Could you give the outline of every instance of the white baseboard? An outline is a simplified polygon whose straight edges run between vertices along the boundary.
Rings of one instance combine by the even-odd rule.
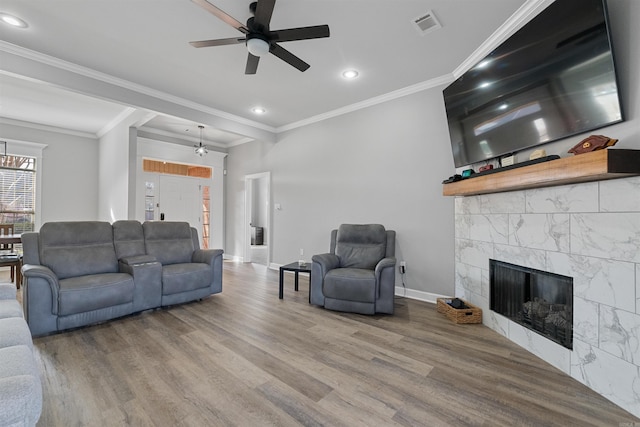
[[[268,267],[269,269],[274,270],[279,270],[279,268],[284,264],[270,263],[270,265]]]
[[[395,295],[408,298],[427,302],[436,304],[438,298],[446,298],[447,296],[437,294],[423,291],[410,289],[396,286],[395,291]]]
[[[230,260],[236,262],[243,262],[243,257],[239,256],[224,254],[223,255],[223,259],[226,260]]]

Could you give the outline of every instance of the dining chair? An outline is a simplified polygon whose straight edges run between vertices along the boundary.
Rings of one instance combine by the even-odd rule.
[[[2,242],[2,236],[9,236],[14,234],[14,224],[0,224],[0,267],[10,267],[10,276],[12,283],[15,279],[16,286],[19,290],[21,279],[21,265],[20,256],[14,249],[14,243]]]

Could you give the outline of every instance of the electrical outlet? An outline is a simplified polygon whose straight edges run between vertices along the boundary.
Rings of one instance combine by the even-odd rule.
[[[405,274],[406,272],[406,262],[401,260],[399,268],[401,274]]]

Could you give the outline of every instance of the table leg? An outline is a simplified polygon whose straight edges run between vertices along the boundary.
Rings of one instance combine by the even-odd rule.
[[[298,291],[299,276],[299,272],[297,271],[295,271],[295,291]]]
[[[279,280],[279,299],[283,299],[283,287],[284,271],[281,267],[280,269]]]

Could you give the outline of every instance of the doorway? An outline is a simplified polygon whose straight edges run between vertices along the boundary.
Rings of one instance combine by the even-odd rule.
[[[201,232],[201,215],[200,202],[201,198],[199,180],[194,178],[178,176],[160,175],[159,180],[159,193],[158,197],[159,219],[169,221],[186,221]]]
[[[187,222],[198,231],[201,248],[206,249],[211,248],[211,184],[212,168],[204,166],[174,163],[147,159],[143,159],[144,183],[144,221],[178,221]]]
[[[160,220],[160,208],[157,206],[160,188],[159,177],[163,175],[190,177],[202,187],[202,205],[199,209],[203,220],[197,234],[202,238],[201,247],[225,249],[224,198],[225,169],[224,160],[227,154],[211,150],[205,157],[195,156],[193,148],[176,144],[138,137],[137,142],[137,151],[135,208],[129,217],[142,220]],[[241,253],[243,242],[239,242]]]
[[[270,244],[271,240],[271,218],[270,209],[271,191],[270,187],[271,181],[270,171],[245,176],[245,240],[244,261],[261,264],[269,267],[271,256]]]

